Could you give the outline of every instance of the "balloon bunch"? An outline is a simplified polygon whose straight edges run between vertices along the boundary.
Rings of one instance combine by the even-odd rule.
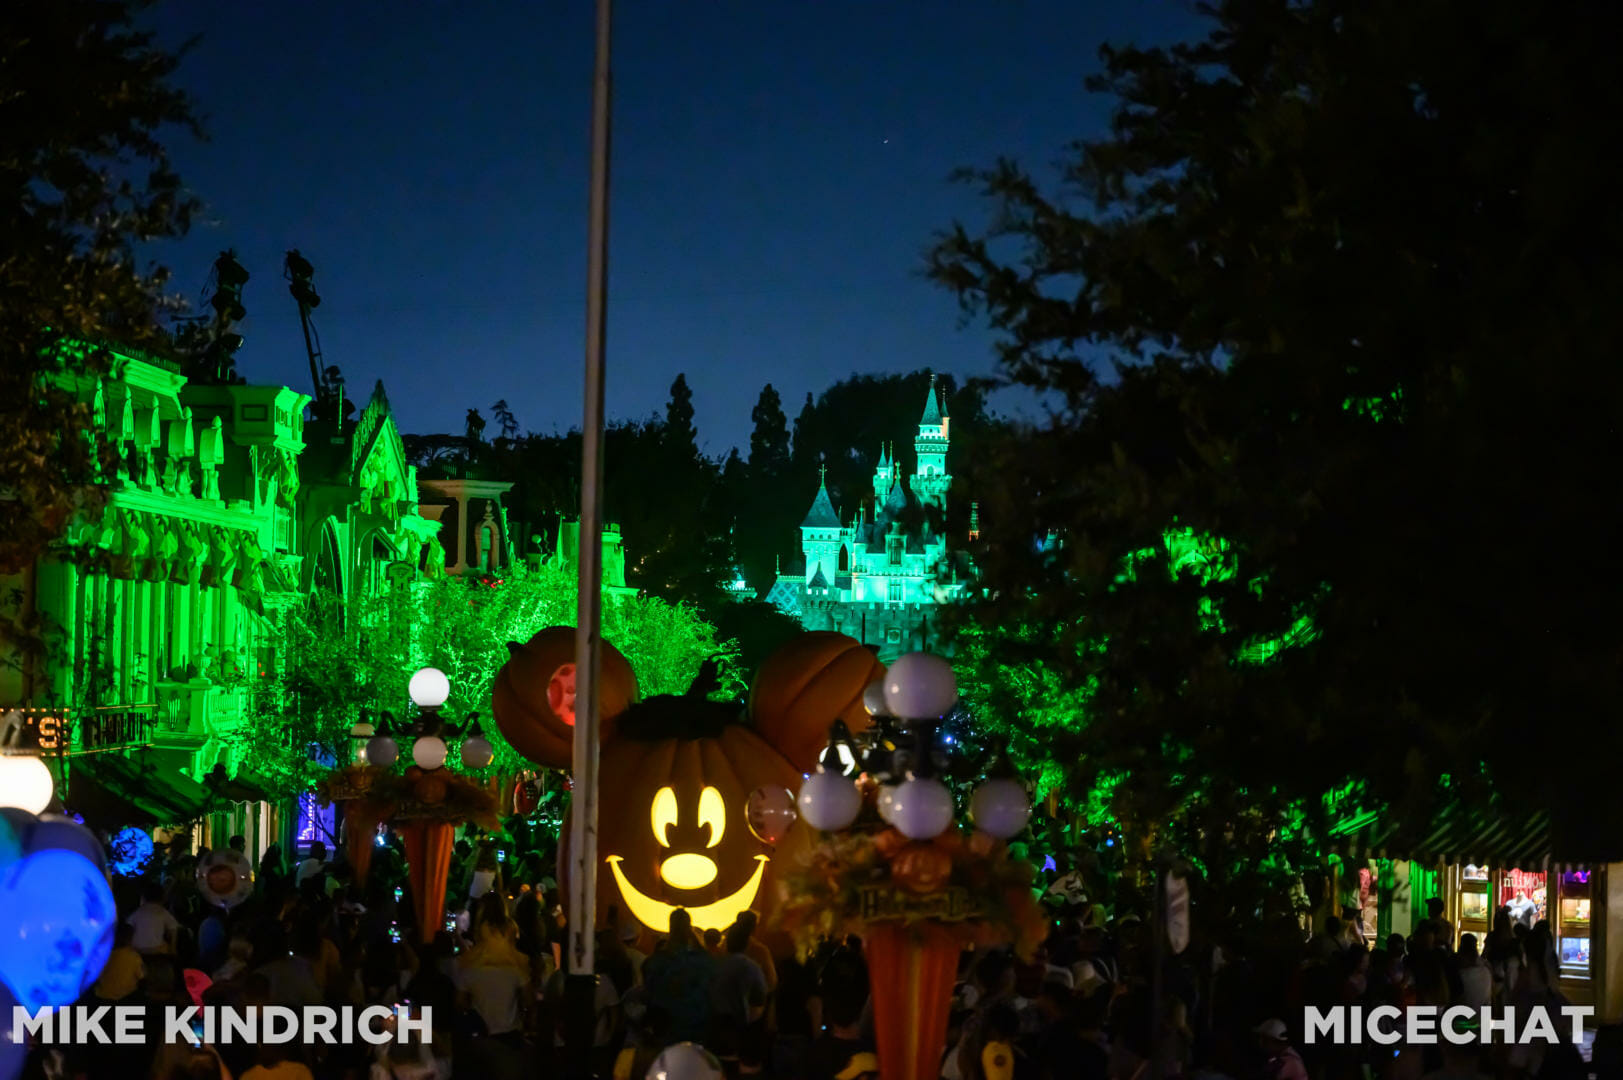
[[[87,828],[66,817],[3,807],[0,811],[0,1012],[6,1021],[0,1028],[0,1080],[11,1080],[21,1071],[27,1047],[12,1039],[11,1006],[16,1003],[31,1010],[69,1005],[78,1000],[100,974],[110,952],[118,916],[107,874],[102,845]]]

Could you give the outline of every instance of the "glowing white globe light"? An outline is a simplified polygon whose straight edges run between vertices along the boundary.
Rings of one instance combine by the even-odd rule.
[[[472,769],[482,769],[490,765],[493,760],[494,752],[492,744],[482,736],[471,736],[462,743],[461,756],[464,765]]]
[[[54,794],[54,783],[49,768],[37,757],[30,755],[0,756],[0,806],[18,808],[37,815],[45,811]]]
[[[958,699],[955,678],[950,664],[941,657],[926,653],[911,653],[898,658],[885,675],[884,683],[886,703],[892,715],[906,719],[934,719],[946,715]]]
[[[412,756],[414,763],[426,771],[436,770],[443,766],[447,756],[447,748],[443,740],[437,736],[427,735],[416,739],[412,749]]]
[[[863,704],[866,711],[870,716],[888,715],[888,708],[885,697],[885,681],[882,677],[868,684],[863,693]]]
[[[1013,778],[996,778],[984,782],[976,788],[971,797],[970,810],[972,821],[977,828],[999,839],[1007,839],[1016,835],[1027,825],[1031,812],[1031,805],[1022,784]]]
[[[408,693],[415,705],[423,709],[436,709],[443,705],[449,696],[450,686],[447,676],[436,668],[426,667],[413,674],[408,685]]]
[[[806,778],[802,784],[797,801],[801,816],[813,828],[823,831],[836,831],[846,828],[855,820],[861,808],[862,798],[855,784],[848,778],[833,771],[819,771]]]
[[[376,735],[367,742],[365,752],[366,759],[371,765],[383,768],[391,767],[398,758],[398,746],[394,739],[387,735]]]
[[[954,810],[951,794],[942,782],[929,778],[912,778],[894,788],[892,796],[891,824],[911,840],[929,840],[941,835],[952,823]]]
[[[646,1080],[721,1080],[724,1074],[719,1060],[702,1047],[691,1042],[682,1042],[670,1046],[663,1050],[651,1064],[646,1074]]]

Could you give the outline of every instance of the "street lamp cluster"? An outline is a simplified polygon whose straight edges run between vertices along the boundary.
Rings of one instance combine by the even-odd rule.
[[[939,725],[959,700],[951,666],[939,656],[913,652],[898,659],[882,679],[867,687],[863,702],[875,721],[865,754],[859,759],[845,724],[835,723],[820,768],[803,782],[798,799],[800,814],[815,829],[832,832],[848,828],[861,812],[863,797],[844,758],[861,761],[862,770],[881,784],[875,802],[881,818],[911,840],[929,840],[941,835],[954,824],[954,806],[951,792],[939,777],[941,754],[937,747]],[[970,799],[970,820],[976,828],[1000,840],[1019,834],[1028,822],[1032,808],[1025,787],[1006,760],[1000,756],[989,776],[976,787]]]
[[[407,690],[420,715],[402,734],[412,738],[411,755],[414,764],[426,772],[443,768],[449,753],[448,740],[462,739],[460,753],[463,764],[470,769],[485,769],[494,759],[494,747],[483,735],[474,713],[470,713],[465,727],[445,721],[439,712],[450,695],[450,684],[446,675],[437,669],[427,666],[412,675]],[[352,737],[365,743],[359,756],[368,764],[382,768],[392,767],[398,759],[400,750],[395,735],[396,723],[391,713],[383,710],[376,728],[364,720],[352,729]]]

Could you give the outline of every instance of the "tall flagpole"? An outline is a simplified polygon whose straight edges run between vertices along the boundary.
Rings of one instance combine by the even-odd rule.
[[[596,894],[600,702],[602,569],[601,559],[608,209],[610,140],[612,0],[597,0],[595,71],[592,104],[587,300],[577,634],[577,692],[574,727],[569,880],[569,1011],[576,1020],[568,1027],[574,1041],[570,1073],[589,1078],[595,1001],[594,952]]]

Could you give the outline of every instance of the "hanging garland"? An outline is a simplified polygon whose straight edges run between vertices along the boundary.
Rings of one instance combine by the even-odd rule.
[[[496,828],[499,824],[498,798],[482,783],[442,768],[429,772],[413,766],[398,774],[367,765],[353,764],[330,774],[317,783],[316,790],[323,803],[358,801],[365,812],[376,820],[393,822],[426,821],[457,825],[472,823],[484,828]]]
[[[1010,857],[1005,843],[979,831],[968,835],[954,829],[930,841],[910,841],[893,827],[878,832],[860,831],[825,834],[797,870],[785,876],[778,926],[793,936],[800,951],[808,954],[823,938],[863,932],[880,925],[900,925],[922,935],[950,934],[966,947],[1013,943],[1021,957],[1029,957],[1047,936],[1047,917],[1033,895],[1034,868],[1028,862]]]

